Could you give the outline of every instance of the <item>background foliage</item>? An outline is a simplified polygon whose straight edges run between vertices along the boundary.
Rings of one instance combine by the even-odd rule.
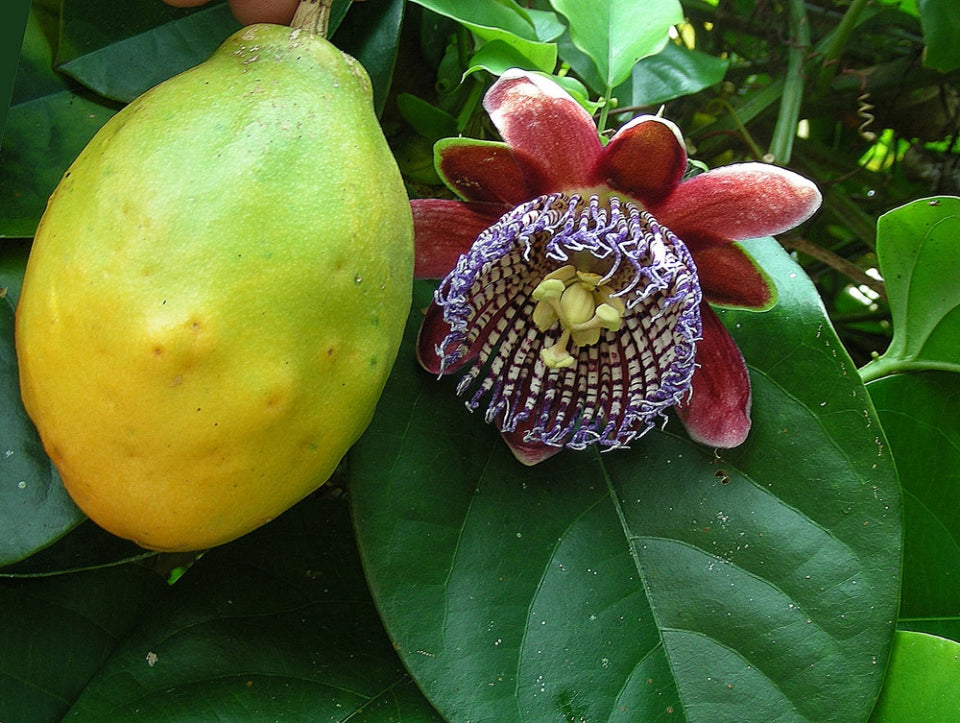
[[[692,159],[711,167],[752,158],[788,166],[815,180],[825,194],[824,208],[809,224],[782,237],[748,243],[781,292],[777,306],[765,313],[723,312],[748,362],[754,390],[755,428],[745,446],[719,454],[691,443],[674,422],[620,454],[564,453],[532,471],[517,466],[491,429],[465,411],[448,384],[420,373],[409,350],[430,286],[419,285],[407,340],[371,428],[326,487],[259,532],[201,555],[148,554],[97,529],[71,504],[19,403],[12,321],[30,239],[52,188],[81,148],[108,118],[138,93],[207,57],[238,25],[222,1],[184,12],[151,0],[34,0],[19,54],[7,61],[13,83],[0,154],[0,553],[0,716],[4,723],[137,717],[147,720],[727,720],[921,720],[951,720],[960,716],[955,666],[960,630],[960,381],[960,160],[957,138],[960,127],[960,0],[610,0],[599,13],[591,2],[563,1],[337,0],[332,13],[333,42],[358,57],[372,75],[383,126],[413,196],[445,195],[433,168],[432,144],[445,136],[496,137],[479,103],[494,76],[512,65],[555,75],[609,133],[636,113],[660,110],[684,130]]]

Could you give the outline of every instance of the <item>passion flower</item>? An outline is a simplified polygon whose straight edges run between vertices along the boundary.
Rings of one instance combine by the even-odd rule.
[[[709,304],[764,310],[776,300],[772,282],[735,241],[780,233],[797,225],[816,212],[822,198],[814,183],[790,171],[764,163],[733,164],[686,178],[687,156],[680,132],[671,121],[645,114],[624,125],[604,146],[589,114],[551,79],[518,70],[506,72],[487,92],[483,104],[504,140],[447,139],[436,144],[436,164],[442,179],[464,200],[422,199],[413,201],[419,278],[443,278],[421,328],[417,353],[424,368],[439,375],[463,371],[457,389],[472,410],[485,405],[485,418],[497,427],[519,460],[532,465],[565,448],[620,447],[664,420],[672,406],[694,440],[720,449],[742,444],[750,429],[750,383],[742,356]]]

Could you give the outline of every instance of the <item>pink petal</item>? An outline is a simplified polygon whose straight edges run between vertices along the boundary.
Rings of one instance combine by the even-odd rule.
[[[686,233],[704,232],[735,240],[754,238],[780,233],[796,226],[811,216],[820,206],[821,194],[813,182],[786,169],[763,163],[742,163],[717,168],[684,181],[661,203],[650,209],[654,216],[682,239]]]
[[[730,307],[763,310],[771,308],[776,301],[776,288],[769,276],[758,266],[753,258],[736,243],[711,246],[693,253],[704,295],[707,300],[714,304]]]
[[[527,442],[523,440],[528,428],[519,427],[514,432],[501,432],[501,436],[507,444],[517,460],[527,466],[533,466],[561,452],[563,448],[535,442]]]
[[[517,205],[536,196],[528,187],[517,158],[505,143],[473,140],[461,138],[451,138],[438,141],[434,147],[438,173],[449,188],[468,201],[502,202]]]
[[[698,366],[692,380],[692,395],[689,402],[675,407],[692,440],[710,447],[729,448],[738,446],[747,438],[751,425],[750,415],[751,397],[749,377],[741,353],[713,310],[706,304],[702,304],[703,338],[698,344],[696,355]]]
[[[663,199],[680,182],[686,169],[687,157],[681,133],[675,124],[658,116],[644,115],[635,118],[621,128],[604,148],[597,174],[613,188],[624,192],[645,202],[651,202]]]
[[[602,151],[597,129],[589,113],[557,84],[543,76],[512,68],[505,72],[488,90],[483,103],[491,119],[509,146],[523,158],[530,159],[532,166],[528,170],[527,182],[537,195],[548,192],[596,185],[597,180],[593,173]]]
[[[455,266],[459,256],[467,251],[482,231],[496,222],[502,214],[510,209],[505,204],[464,202],[441,199],[416,199],[411,201],[415,234],[415,277],[419,279],[439,279],[447,275]]]
[[[428,372],[435,375],[454,373],[477,357],[476,349],[480,345],[475,345],[475,349],[468,350],[458,362],[441,370],[441,357],[436,350],[450,332],[450,327],[444,320],[442,307],[432,302],[424,314],[424,318],[419,331],[417,341],[417,355],[419,363]]]

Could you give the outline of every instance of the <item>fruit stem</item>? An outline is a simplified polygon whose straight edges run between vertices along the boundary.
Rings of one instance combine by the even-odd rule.
[[[301,0],[291,22],[292,27],[325,39],[327,33],[331,8],[333,0]]]

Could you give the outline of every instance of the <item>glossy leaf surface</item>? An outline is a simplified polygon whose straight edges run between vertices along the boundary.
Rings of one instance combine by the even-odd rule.
[[[594,4],[577,2],[573,0],[551,0],[551,5],[567,19],[573,44],[592,59],[606,89],[614,88],[628,78],[635,63],[640,59],[661,51],[667,42],[670,27],[683,21],[683,12],[678,0],[615,0]]]
[[[60,721],[72,702],[108,657],[120,639],[127,635],[139,617],[151,604],[153,597],[165,591],[161,579],[142,569],[127,566],[37,579],[0,580],[0,637],[4,641],[0,651],[0,720],[13,723],[52,723]]]
[[[433,703],[451,720],[537,721],[559,719],[612,720],[768,721],[783,716],[825,721],[865,720],[878,691],[896,612],[900,539],[898,490],[892,461],[867,394],[832,331],[812,286],[770,240],[753,244],[762,265],[779,282],[780,304],[768,313],[726,312],[722,316],[743,347],[754,385],[754,429],[745,445],[717,456],[682,437],[677,422],[634,443],[632,451],[606,454],[565,452],[532,469],[517,464],[492,428],[464,409],[450,381],[437,381],[417,369],[409,336],[372,427],[351,454],[351,496],[361,552],[378,608],[409,669]]]
[[[537,28],[531,16],[513,0],[478,0],[468,3],[451,0],[413,0],[419,5],[440,15],[457,21],[483,41],[499,41],[513,48],[518,55],[536,60],[538,66],[543,63],[545,55],[556,54],[554,45],[539,41]],[[542,14],[539,18],[541,27],[549,27]]]
[[[903,580],[899,627],[960,640],[960,375],[945,371],[893,375],[870,383],[867,388],[875,404],[896,461],[903,491],[904,541]]]
[[[722,81],[729,64],[727,60],[685,48],[674,43],[668,43],[661,52],[644,58],[635,65],[628,81],[615,91],[622,105],[656,105],[685,95],[694,93]]]
[[[890,346],[881,357],[863,369],[864,379],[871,379],[898,371],[933,369],[960,371],[960,219],[960,198],[944,196],[915,201],[880,216],[877,229],[877,253],[890,304],[894,331]]]
[[[440,720],[407,676],[382,629],[365,588],[350,529],[348,512],[344,502],[315,495],[266,527],[237,542],[208,552],[171,587],[157,586],[134,626],[119,633],[113,644],[83,645],[63,656],[62,647],[77,639],[68,616],[54,614],[24,627],[15,639],[5,635],[5,654],[19,660],[47,660],[52,668],[72,664],[93,677],[63,719],[69,721],[142,720],[146,721],[201,720],[261,721],[278,719],[340,721]],[[21,603],[9,598],[3,608],[8,621],[29,613],[29,590],[56,582],[64,598],[91,596],[89,574],[5,583],[0,592],[13,586],[26,592]],[[94,611],[127,616],[132,608],[118,591],[114,601],[107,589]],[[52,675],[47,697],[73,700],[77,694]],[[40,671],[6,691],[13,695],[38,683]],[[110,575],[128,574],[136,568],[126,566],[109,571]],[[34,717],[34,721],[62,719]]]
[[[924,64],[945,73],[960,67],[960,45],[956,41],[960,31],[960,0],[915,0],[920,13],[926,49]]]
[[[66,0],[62,3],[60,23],[60,41],[56,59],[57,68],[101,96],[126,103],[157,84],[208,59],[226,38],[241,27],[225,2],[218,0],[193,9],[179,9],[154,0],[106,0],[92,3],[85,0]],[[350,6],[349,0],[335,0],[330,16],[329,32],[333,34]]]
[[[53,58],[58,19],[34,2],[28,22],[3,144],[0,150],[0,236],[21,237],[32,236],[49,197],[65,170],[100,127],[116,110],[77,92],[77,86],[53,70]]]
[[[470,66],[464,75],[468,75],[481,69],[487,70],[494,75],[500,75],[508,69],[514,67],[550,73],[556,64],[557,58],[556,46],[552,44],[545,44],[523,48],[518,48],[502,40],[494,40],[482,45],[476,53],[470,58]],[[524,51],[535,51],[533,55],[525,55]]]
[[[0,37],[0,146],[2,146],[2,140],[19,58],[20,50],[29,13],[30,0],[16,0],[6,3],[0,13],[0,18],[3,24]]]
[[[149,0],[127,0],[115,3],[92,3],[81,0],[64,0],[61,13],[61,40],[57,56],[57,68],[105,98],[127,103],[153,86],[207,59],[228,35],[240,28],[226,4],[217,2],[194,11],[186,11]]]
[[[911,723],[960,720],[960,643],[922,633],[900,631],[896,634],[887,678],[870,723]]]

